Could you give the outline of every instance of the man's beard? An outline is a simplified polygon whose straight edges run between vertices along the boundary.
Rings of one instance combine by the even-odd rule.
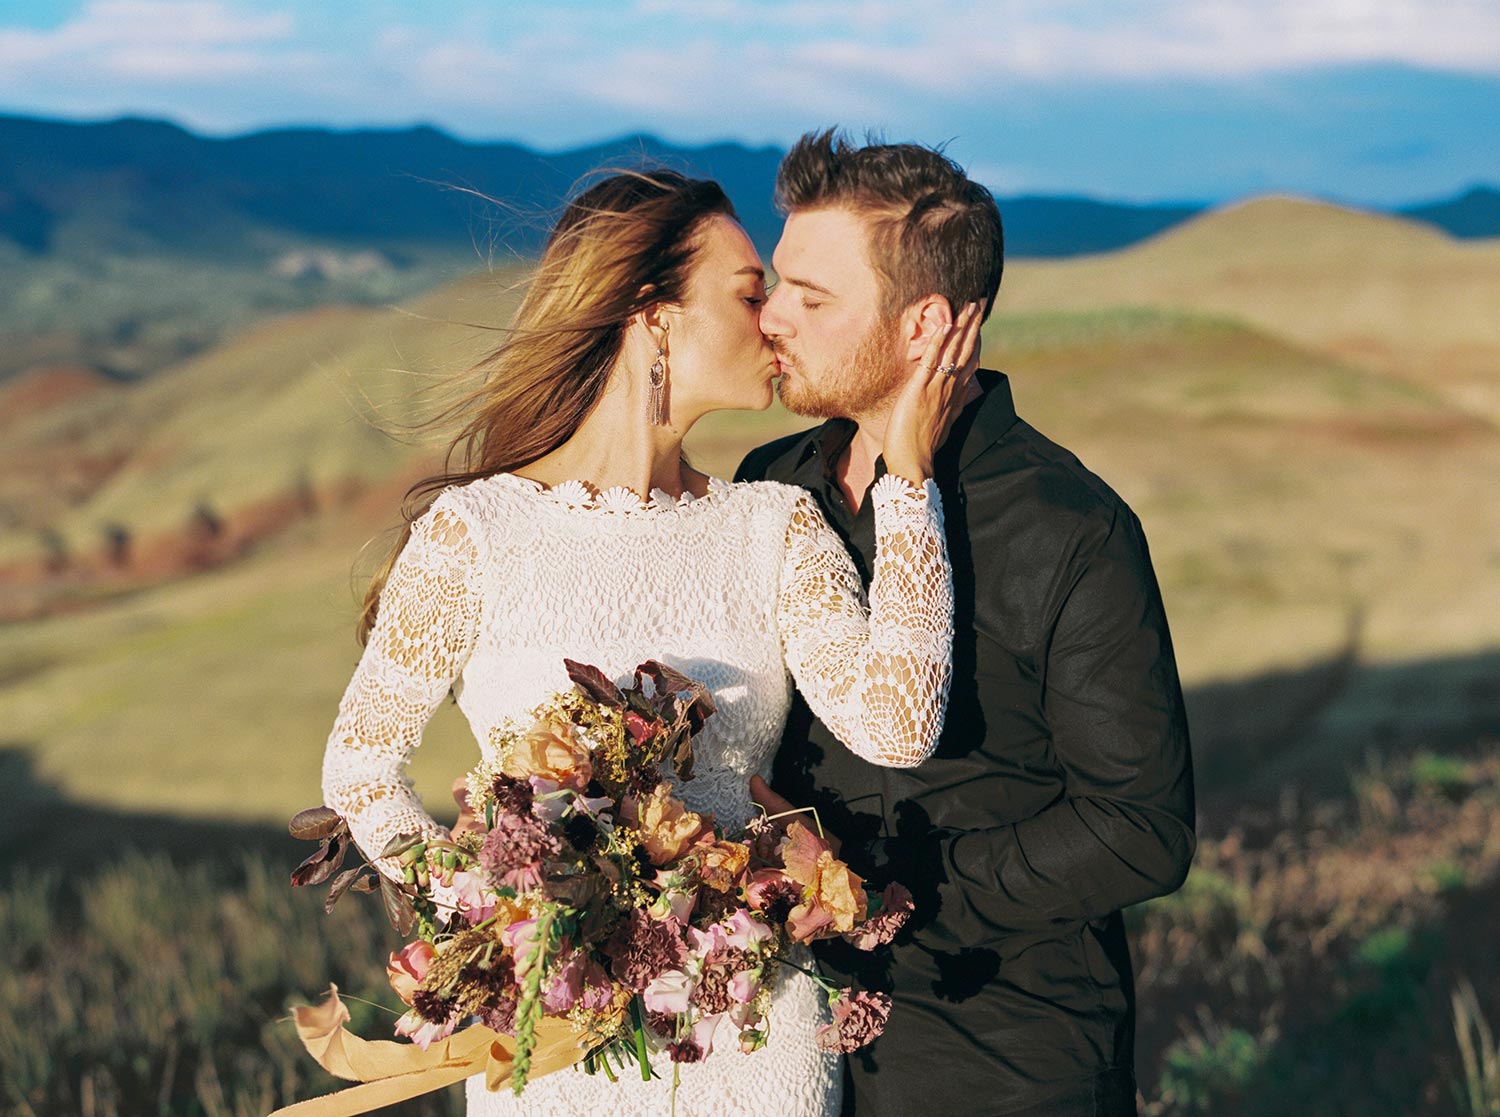
[[[867,414],[889,399],[904,382],[906,370],[896,351],[898,320],[874,322],[843,368],[822,368],[814,378],[801,364],[794,364],[792,375],[781,378],[777,392],[787,410],[798,415],[814,418],[852,417]]]

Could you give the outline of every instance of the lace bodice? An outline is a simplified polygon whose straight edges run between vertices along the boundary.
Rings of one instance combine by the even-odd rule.
[[[867,609],[861,581],[843,545],[806,491],[775,482],[712,483],[706,496],[676,500],[658,490],[646,503],[626,489],[594,494],[577,482],[549,489],[509,473],[446,489],[417,521],[382,593],[377,618],[328,740],[323,771],[323,801],[345,817],[360,848],[373,857],[398,832],[439,832],[404,773],[425,724],[451,687],[482,751],[488,750],[491,729],[568,686],[563,657],[594,664],[623,684],[643,660],[657,658],[709,686],[718,708],[695,742],[695,777],[678,790],[691,809],[711,812],[732,831],[752,815],[748,777],[768,773],[796,684],[815,713],[858,755],[878,765],[914,765],[930,755],[941,729],[951,671],[952,593],[938,492],[887,474],[873,489],[878,551]],[[812,1040],[804,1033],[784,1057],[806,1063]],[[534,1104],[546,1079],[527,1089],[528,1112],[553,1112]],[[776,1063],[764,1052],[746,1061],[765,1073]],[[821,1012],[816,991],[802,991],[808,1014]]]

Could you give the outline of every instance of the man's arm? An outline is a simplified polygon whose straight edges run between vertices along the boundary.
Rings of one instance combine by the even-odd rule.
[[[1044,712],[1066,783],[1066,795],[1037,815],[1016,823],[981,830],[937,832],[947,876],[941,925],[991,934],[1036,931],[1099,917],[1180,887],[1195,851],[1193,783],[1186,718],[1164,610],[1139,522],[1123,505],[1111,517],[1090,517],[1072,548],[1049,615],[1057,617],[1044,658]]]

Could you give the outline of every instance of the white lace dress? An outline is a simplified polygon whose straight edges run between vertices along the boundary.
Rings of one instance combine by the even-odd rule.
[[[819,717],[857,754],[879,765],[914,765],[931,753],[941,728],[951,670],[952,592],[937,491],[887,474],[874,488],[877,555],[868,613],[861,584],[843,545],[804,490],[772,482],[712,483],[706,496],[676,500],[658,490],[647,503],[623,488],[594,496],[576,481],[549,489],[509,473],[446,489],[416,522],[381,596],[378,617],[327,744],[323,775],[324,802],[346,817],[359,848],[372,855],[398,832],[443,832],[423,808],[404,771],[425,724],[451,687],[483,750],[493,727],[569,686],[563,657],[595,665],[624,685],[644,660],[657,658],[709,686],[718,708],[695,743],[695,777],[677,789],[691,810],[711,812],[731,831],[752,817],[748,778],[768,773],[796,683]],[[812,1033],[829,1019],[825,997],[808,977],[786,970],[778,977],[768,1046],[748,1056],[732,1045],[682,1069],[675,1110],[683,1117],[812,1117],[838,1113],[841,1078],[837,1058],[817,1049]],[[662,1053],[657,1081],[609,1080],[566,1069],[530,1083],[521,1099],[486,1091],[481,1077],[468,1080],[468,1108],[471,1115],[668,1114],[672,1072]]]

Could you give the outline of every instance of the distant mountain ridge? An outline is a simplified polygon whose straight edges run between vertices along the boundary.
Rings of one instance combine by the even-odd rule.
[[[381,248],[397,258],[417,244],[465,248],[471,234],[502,250],[529,253],[538,247],[556,207],[575,183],[595,168],[652,161],[720,180],[753,238],[767,252],[775,243],[782,223],[770,200],[781,149],[727,144],[686,148],[641,135],[549,155],[511,143],[469,143],[427,126],[396,130],[279,129],[224,139],[204,138],[168,122],[129,118],[97,124],[0,115],[0,236],[28,254],[90,250],[263,253],[303,240]],[[1201,207],[1113,204],[1079,197],[1005,199],[1008,254],[1053,256],[1108,251],[1154,234],[1198,212]]]
[[[355,130],[289,127],[221,139],[200,136],[168,121],[130,118],[92,124],[0,114],[0,240],[30,256],[60,251],[243,253],[253,257],[309,242],[377,248],[397,258],[419,246],[466,247],[469,236],[504,251],[534,252],[559,202],[580,178],[598,167],[654,161],[721,180],[762,249],[773,246],[781,223],[770,202],[780,149],[727,143],[685,148],[646,135],[555,153],[543,153],[511,142],[464,142],[433,127]],[[1122,248],[1170,228],[1208,207],[1194,203],[1134,204],[1067,196],[1001,197],[1009,256],[1063,257]],[[1500,191],[1479,186],[1461,197],[1396,211],[1465,238],[1500,235]],[[476,195],[503,200],[491,206]]]

